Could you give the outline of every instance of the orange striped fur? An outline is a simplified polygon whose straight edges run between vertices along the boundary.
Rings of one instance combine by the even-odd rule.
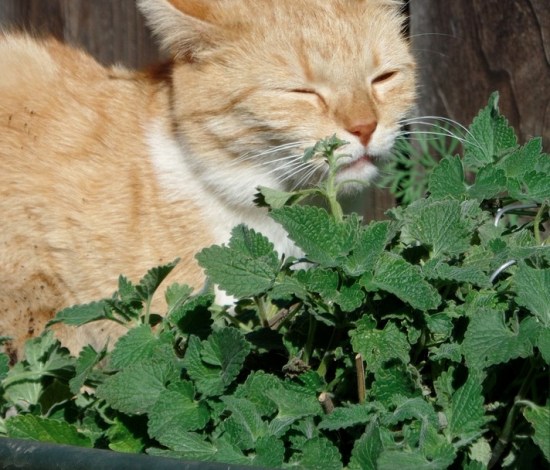
[[[386,0],[138,0],[138,5],[172,60],[156,73],[138,73],[118,67],[103,67],[85,53],[51,40],[36,40],[21,34],[0,35],[0,267],[0,334],[13,337],[7,348],[14,356],[21,356],[23,341],[38,333],[59,308],[112,295],[120,272],[136,281],[150,267],[180,257],[182,261],[169,279],[200,287],[204,279],[193,255],[206,245],[225,242],[232,227],[241,221],[269,235],[279,252],[294,250],[280,229],[252,201],[257,185],[285,189],[317,182],[326,168],[320,160],[303,165],[298,156],[318,139],[335,134],[348,142],[349,161],[340,177],[370,179],[377,172],[372,162],[389,154],[401,120],[412,107],[415,92],[413,60],[401,33],[403,20],[397,2]],[[122,333],[111,325],[95,324],[78,329],[58,328],[58,336],[75,353],[87,342],[100,346]]]

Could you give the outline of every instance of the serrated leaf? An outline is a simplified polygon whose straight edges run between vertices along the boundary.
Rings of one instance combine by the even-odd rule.
[[[450,405],[448,418],[449,422],[449,432],[453,438],[465,439],[474,436],[481,435],[483,426],[487,423],[487,418],[485,417],[484,398],[482,391],[482,382],[479,376],[475,373],[470,372],[468,378],[464,384],[453,394]]]
[[[390,232],[390,224],[387,222],[372,222],[361,231],[351,253],[346,259],[343,268],[347,275],[354,276],[359,276],[366,272],[373,270],[376,262],[387,244]]]
[[[409,263],[397,254],[387,252],[383,252],[376,264],[374,275],[367,283],[363,283],[368,290],[377,289],[386,291],[395,295],[403,301],[420,310],[430,310],[438,307],[441,301],[441,298],[437,290],[426,281],[418,267]]]
[[[480,168],[476,176],[474,184],[468,188],[468,196],[481,201],[493,198],[505,191],[507,187],[507,179],[504,171],[491,165],[490,165]]]
[[[523,409],[523,414],[526,420],[533,426],[534,432],[533,436],[531,436],[534,441],[542,451],[547,461],[550,461],[550,405],[548,404],[544,407],[542,407],[531,404],[529,406]]]
[[[350,332],[351,342],[354,352],[361,354],[367,365],[367,369],[371,371],[377,371],[384,363],[393,359],[397,359],[406,364],[409,360],[409,353],[410,347],[406,335],[399,330],[393,322],[388,322],[383,330],[377,329],[374,321],[366,315],[356,322],[356,328]]]
[[[130,330],[116,342],[110,358],[110,364],[113,368],[118,369],[131,365],[144,359],[152,358],[157,349],[163,346],[170,345],[172,341],[171,334],[166,334],[159,337],[154,333],[149,325],[141,325]]]
[[[9,363],[10,361],[8,355],[4,353],[0,353],[0,381],[2,381],[6,376],[9,370]]]
[[[57,323],[62,323],[73,326],[80,326],[101,319],[109,318],[108,310],[107,309],[108,305],[106,299],[85,304],[68,307],[58,312],[54,318],[47,323],[47,327]]]
[[[187,351],[184,358],[184,365],[189,375],[195,382],[198,391],[207,396],[221,395],[227,386],[231,384],[243,367],[244,361],[250,351],[251,347],[240,331],[234,328],[225,328],[215,332],[205,341],[201,342],[194,336],[190,337]]]
[[[291,465],[310,470],[339,470],[343,467],[340,454],[338,450],[328,439],[321,437],[315,437],[305,442],[301,449],[299,454],[294,454],[291,460]]]
[[[142,452],[145,446],[143,437],[136,435],[133,429],[126,424],[121,420],[116,417],[106,433],[109,440],[109,449],[118,452],[129,453],[133,453],[133,454]]]
[[[416,448],[411,451],[403,450],[383,450],[378,461],[378,470],[412,469],[417,470],[446,470],[451,466],[456,457],[456,452],[453,446],[446,441],[445,437],[437,433],[434,427],[427,425],[424,431],[424,438],[420,448]]]
[[[488,287],[492,284],[489,281],[489,276],[481,269],[477,266],[473,265],[464,265],[454,266],[440,260],[431,260],[424,265],[422,270],[427,279],[438,279],[452,281],[458,284],[470,283],[471,284],[478,287]]]
[[[204,249],[196,255],[198,262],[205,270],[208,277],[223,290],[228,294],[240,298],[258,295],[266,291],[273,285],[279,270],[279,260],[272,243],[263,235],[243,225],[239,225],[233,229],[229,246],[221,246],[215,245]]]
[[[269,430],[271,434],[280,437],[285,432],[288,427],[299,419],[309,416],[319,415],[321,412],[321,407],[316,397],[312,394],[308,394],[288,388],[281,384],[279,387],[265,391],[266,396],[276,404],[278,411],[277,415],[269,424]]]
[[[344,257],[349,253],[353,246],[360,226],[357,218],[348,219],[344,222],[338,222],[322,208],[310,206],[293,206],[274,210],[269,214],[275,221],[281,224],[288,233],[290,238],[305,252],[308,259],[325,267],[333,267],[338,266],[344,261]]]
[[[209,309],[214,302],[215,298],[214,294],[200,294],[190,298],[182,304],[173,307],[168,316],[168,320],[176,325],[181,333],[185,335],[193,334],[200,337],[201,339],[206,338],[211,331],[211,326],[213,322],[211,313]]]
[[[189,285],[183,284],[174,283],[167,288],[165,292],[165,299],[168,306],[168,312],[171,312],[180,305],[186,302],[192,294],[193,290]]]
[[[470,225],[463,216],[462,207],[459,201],[453,200],[421,200],[408,206],[405,214],[406,230],[408,235],[422,244],[431,248],[431,257],[436,258],[442,255],[457,255],[463,253],[470,247],[472,234]]]
[[[374,374],[376,379],[372,384],[370,394],[378,401],[386,407],[391,407],[394,403],[395,396],[415,397],[420,395],[420,391],[416,388],[410,372],[403,363],[395,363],[377,369]]]
[[[245,441],[249,443],[246,448],[252,448],[260,438],[266,435],[268,431],[267,423],[263,421],[259,412],[255,404],[248,399],[233,397],[235,396],[227,396],[222,398],[222,399],[242,433],[246,434]]]
[[[362,424],[364,425],[372,421],[383,408],[381,405],[375,402],[376,403],[358,404],[354,404],[343,407],[337,407],[329,414],[323,417],[323,418],[319,425],[320,429],[334,430],[346,428]]]
[[[283,466],[285,450],[284,443],[282,440],[272,438],[268,436],[264,436],[259,438],[256,444],[255,454],[252,465],[262,468],[280,468]]]
[[[105,357],[106,351],[103,350],[97,353],[91,345],[87,345],[81,351],[75,365],[75,375],[69,382],[70,389],[73,394],[77,394],[85,383],[95,366]]]
[[[384,416],[382,422],[386,425],[394,425],[403,421],[415,418],[421,422],[430,424],[432,427],[437,428],[439,423],[437,414],[432,405],[421,397],[416,397],[412,398],[400,396],[395,396],[393,401],[396,405],[395,410],[391,413]]]
[[[247,398],[255,404],[261,416],[266,416],[273,415],[277,410],[276,404],[266,396],[265,391],[282,387],[282,381],[274,375],[268,374],[262,371],[255,371],[247,377],[245,383],[239,385],[234,395],[236,397]]]
[[[383,448],[378,424],[368,427],[366,432],[361,437],[361,438],[355,441],[349,466],[350,470],[378,470],[377,461],[379,456]]]
[[[516,303],[529,309],[545,327],[550,327],[550,269],[537,269],[531,268],[524,263],[520,263],[516,272],[513,278],[513,282],[517,292]]]
[[[301,198],[299,194],[293,192],[289,192],[281,191],[270,188],[263,186],[258,187],[259,194],[255,199],[255,203],[260,206],[267,206],[273,209],[281,208],[288,204],[295,202]]]
[[[192,383],[185,381],[172,384],[160,393],[157,400],[148,413],[149,418],[148,425],[149,435],[164,444],[172,440],[171,435],[179,433],[183,431],[195,431],[203,429],[210,419],[210,414],[205,404],[194,400],[194,389]]]
[[[525,175],[522,179],[512,179],[509,185],[509,192],[510,196],[521,201],[536,202],[541,204],[546,203],[550,200],[550,193],[549,174],[545,172],[539,172],[535,170],[532,170]]]
[[[521,179],[528,172],[534,169],[542,151],[542,138],[536,138],[531,140],[525,145],[510,154],[505,156],[498,164],[498,167],[503,169],[505,172],[507,177],[517,178]]]
[[[19,415],[8,419],[5,423],[9,438],[28,439],[59,444],[73,445],[83,447],[93,447],[89,438],[79,433],[76,427],[66,422],[50,419],[29,414],[25,415]]]
[[[550,328],[546,327],[541,329],[537,338],[536,345],[540,352],[542,357],[549,366],[550,364]]]
[[[448,156],[441,160],[437,166],[433,170],[429,177],[428,188],[430,194],[433,199],[444,199],[449,198],[461,200],[466,196],[466,186],[463,166],[461,158],[457,156]]]
[[[527,357],[533,353],[533,340],[531,328],[534,326],[525,320],[516,328],[512,330],[505,324],[503,312],[493,310],[486,308],[481,308],[472,315],[462,346],[462,352],[469,367],[475,369],[482,369],[491,365],[502,363],[518,357]]]
[[[143,300],[149,300],[157,290],[162,281],[166,278],[179,262],[179,258],[172,262],[150,269],[136,287],[136,291]]]
[[[469,129],[464,146],[465,155],[464,160],[468,168],[476,169],[492,163],[507,150],[512,149],[517,145],[517,140],[513,129],[508,125],[508,121],[504,117],[500,115],[498,108],[498,93],[493,93],[490,98],[488,106],[481,111],[473,121]]]
[[[132,365],[108,378],[97,389],[97,397],[104,400],[113,408],[126,414],[141,414],[149,412],[169,383],[178,379],[178,372],[170,360],[153,358],[141,361]]]
[[[208,461],[213,459],[217,451],[216,447],[205,440],[204,436],[193,432],[178,432],[165,435],[163,444],[170,449],[178,453],[179,457],[184,457],[189,460],[197,460]]]

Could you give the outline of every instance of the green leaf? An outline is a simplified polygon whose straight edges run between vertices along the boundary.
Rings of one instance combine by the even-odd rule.
[[[372,384],[370,394],[378,401],[387,407],[394,405],[396,396],[415,397],[420,395],[420,390],[415,386],[411,372],[404,363],[392,363],[379,368],[374,372],[375,380]]]
[[[182,304],[173,307],[168,316],[168,320],[177,326],[180,332],[185,335],[193,334],[203,339],[207,337],[210,333],[213,320],[210,308],[214,302],[215,298],[213,294],[208,293],[206,294],[200,294],[192,297]]]
[[[204,249],[196,255],[198,262],[206,271],[208,277],[223,290],[229,294],[240,298],[258,295],[266,291],[273,285],[279,270],[279,260],[272,243],[266,237],[243,225],[233,228],[231,239],[228,246],[219,246],[215,245]]]
[[[255,203],[260,206],[267,206],[273,209],[278,209],[284,207],[285,205],[293,203],[300,199],[301,199],[300,195],[294,192],[289,192],[281,191],[269,188],[263,186],[259,186],[258,189],[259,193],[255,199]]]
[[[150,300],[157,289],[162,282],[170,273],[178,263],[180,259],[177,259],[172,262],[150,269],[140,281],[138,286],[136,286],[136,291],[143,300]]]
[[[380,256],[388,242],[390,231],[390,226],[389,222],[372,222],[361,231],[357,240],[350,254],[346,259],[343,268],[347,275],[354,276],[359,276],[366,272],[373,271],[376,262]]]
[[[318,401],[314,395],[305,393],[280,385],[276,388],[270,389],[265,391],[266,396],[276,404],[278,411],[276,416],[269,425],[270,433],[278,437],[282,435],[290,425],[299,419],[309,416],[313,416],[321,414],[321,407]]]
[[[376,417],[377,413],[383,410],[383,408],[380,404],[374,403],[369,403],[367,404],[354,404],[343,407],[338,407],[333,410],[333,412],[325,416],[324,417],[319,425],[320,429],[334,430],[346,428],[362,424],[364,425],[370,422]]]
[[[349,468],[351,470],[378,470],[377,461],[382,449],[382,442],[378,425],[370,425],[360,439],[356,440],[352,452]]]
[[[498,163],[498,167],[503,169],[505,172],[507,177],[522,179],[528,172],[535,168],[537,161],[541,158],[542,146],[542,138],[536,138],[529,141],[527,144],[506,156]]]
[[[371,371],[377,371],[384,363],[393,359],[397,359],[405,364],[409,362],[409,353],[410,347],[406,335],[399,330],[393,322],[388,322],[383,330],[376,329],[376,324],[371,318],[365,316],[356,322],[356,328],[350,332],[351,342],[354,352],[361,354],[367,365],[367,369]]]
[[[343,467],[340,454],[338,450],[328,439],[321,437],[314,437],[304,443],[299,453],[294,454],[291,460],[291,465],[310,470],[339,470]]]
[[[213,459],[217,451],[216,447],[205,440],[204,436],[193,432],[183,432],[170,433],[163,436],[163,444],[170,449],[178,453],[180,457],[184,457],[189,460],[195,460],[208,461]]]
[[[325,267],[333,267],[341,265],[345,257],[353,247],[360,226],[357,218],[348,219],[344,222],[338,222],[322,208],[310,206],[293,206],[274,210],[270,214],[275,221],[281,224],[288,233],[290,238],[305,252],[308,259]]]
[[[243,441],[249,444],[244,448],[250,448],[254,447],[258,440],[267,434],[268,430],[267,423],[263,421],[256,405],[248,399],[226,396],[221,399],[226,404],[226,409],[230,411],[231,415],[238,427],[240,432],[245,435]]]
[[[471,225],[464,218],[460,202],[455,200],[420,200],[408,207],[405,213],[405,218],[408,235],[422,244],[431,248],[431,257],[436,258],[442,255],[457,255],[466,251],[471,246]]]
[[[75,365],[75,375],[69,382],[70,389],[73,394],[77,394],[84,385],[96,365],[105,357],[106,351],[104,350],[97,352],[95,350],[91,345],[87,345],[81,351]]]
[[[486,308],[480,308],[475,311],[472,316],[462,344],[462,352],[469,367],[475,369],[482,369],[492,365],[502,363],[518,357],[527,357],[533,353],[533,324],[525,320],[511,329],[505,324],[503,312],[493,310]]]
[[[523,409],[523,414],[526,420],[533,426],[534,432],[532,439],[542,451],[547,461],[550,461],[550,405],[548,404],[544,407],[537,406],[533,404],[529,404],[531,405]]]
[[[550,364],[550,327],[545,327],[540,330],[536,343],[536,345],[540,352],[542,357],[549,366]]]
[[[180,305],[186,302],[192,294],[193,290],[189,285],[183,284],[173,283],[166,289],[165,294],[165,299],[168,306],[168,312],[171,312]]]
[[[285,452],[284,441],[267,436],[259,438],[256,444],[256,449],[255,447],[256,454],[252,462],[252,465],[262,468],[282,468],[283,466]]]
[[[169,385],[168,388],[161,391],[156,402],[150,410],[149,415],[148,427],[149,435],[162,443],[171,442],[171,435],[184,431],[194,431],[204,429],[210,418],[210,414],[204,402],[198,402],[194,400],[195,391],[191,382],[183,381]]]
[[[130,453],[139,453],[143,452],[145,445],[143,437],[137,435],[132,428],[131,423],[125,424],[125,422],[118,418],[115,418],[113,422],[107,431],[106,434],[109,440],[109,449],[117,452]]]
[[[66,422],[54,420],[28,414],[26,415],[18,415],[7,420],[5,424],[8,432],[8,436],[12,438],[28,439],[59,444],[73,445],[83,447],[93,447],[90,439],[78,432],[76,427]]]
[[[428,310],[437,308],[441,301],[441,298],[436,289],[425,280],[419,267],[411,264],[398,255],[390,252],[383,252],[376,264],[374,275],[370,278],[361,280],[362,284],[369,290],[380,289],[391,293],[395,295],[403,301],[420,310]]]
[[[2,381],[6,376],[9,370],[9,363],[10,361],[8,355],[4,353],[0,353],[0,381]]]
[[[493,93],[490,98],[488,106],[479,113],[470,126],[470,131],[466,136],[466,141],[464,147],[465,156],[464,161],[469,169],[476,169],[492,163],[507,150],[512,149],[517,145],[517,141],[514,131],[508,124],[507,120],[499,114],[498,105],[499,93]]]
[[[421,397],[410,398],[401,396],[395,396],[394,401],[397,406],[393,412],[385,416],[382,421],[384,425],[394,425],[403,421],[415,418],[423,423],[429,423],[432,427],[437,428],[439,424],[438,416],[432,405]]]
[[[250,351],[251,347],[240,331],[234,328],[225,328],[215,332],[205,341],[201,342],[194,336],[190,336],[188,347],[184,359],[184,365],[189,375],[194,381],[198,391],[207,396],[221,395],[227,386],[231,384],[240,372],[243,366],[246,357]]]
[[[113,408],[126,414],[141,414],[149,412],[169,383],[178,379],[178,372],[170,360],[165,359],[153,358],[137,362],[108,378],[97,389],[97,397],[104,400]]]
[[[509,192],[510,196],[521,201],[536,202],[541,204],[550,202],[550,185],[548,184],[549,174],[546,172],[539,172],[535,170],[532,170],[521,179],[512,179],[509,185]]]
[[[96,302],[92,302],[88,304],[77,305],[66,308],[57,313],[55,317],[47,323],[47,327],[57,323],[62,323],[73,326],[80,326],[101,319],[109,318],[107,307],[108,305],[106,300],[101,300]]]
[[[464,199],[466,192],[466,186],[463,165],[460,156],[448,156],[441,160],[429,176],[428,189],[433,199],[444,199],[448,198],[460,200]]]
[[[152,328],[148,325],[141,325],[130,330],[116,342],[110,358],[110,364],[113,368],[118,369],[123,368],[145,359],[151,358],[160,347],[171,345],[172,338],[170,334],[164,335],[160,337],[153,333]]]
[[[277,411],[277,407],[275,403],[265,395],[265,390],[280,389],[282,386],[282,381],[275,376],[261,371],[253,371],[247,378],[244,384],[240,384],[235,392],[234,396],[240,398],[247,398],[255,404],[261,416],[269,416],[273,414]]]
[[[483,432],[482,428],[486,424],[487,420],[485,416],[484,401],[484,397],[482,393],[482,382],[478,374],[470,372],[468,378],[464,384],[453,394],[450,405],[448,418],[449,422],[449,432],[453,438],[468,439],[479,436]]]
[[[550,327],[550,269],[537,269],[531,268],[524,263],[520,263],[516,272],[513,278],[514,285],[517,292],[516,302],[520,305],[528,308],[545,327]]]
[[[506,191],[507,185],[507,179],[503,170],[490,165],[482,168],[477,172],[475,182],[468,190],[469,197],[482,201],[493,198]]]

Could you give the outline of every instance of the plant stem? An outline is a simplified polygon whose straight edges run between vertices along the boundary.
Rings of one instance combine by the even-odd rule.
[[[523,382],[521,387],[514,399],[512,406],[508,414],[501,434],[494,448],[489,462],[487,467],[489,470],[495,466],[499,461],[502,455],[510,443],[517,413],[518,406],[523,403],[523,396],[531,385],[531,382],[536,369],[532,361],[531,360],[530,368],[526,378]]]
[[[307,342],[305,346],[303,358],[304,363],[309,365],[313,351],[315,335],[317,327],[316,319],[310,314]]]
[[[366,397],[365,374],[363,358],[361,354],[357,354],[355,357],[355,363],[357,375],[358,402],[361,404],[365,403]]]

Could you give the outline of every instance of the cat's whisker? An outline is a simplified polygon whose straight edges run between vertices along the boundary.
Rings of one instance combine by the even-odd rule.
[[[462,142],[481,148],[480,144],[476,138],[467,127],[449,118],[437,116],[421,116],[421,117],[402,119],[400,122],[401,125],[412,126],[414,125],[435,128],[445,135],[456,139]],[[439,135],[434,132],[427,130],[419,130],[415,131],[402,131],[401,134],[404,135],[413,133]],[[454,127],[449,128],[438,124],[440,122],[449,124]],[[455,131],[460,131],[460,135]]]

